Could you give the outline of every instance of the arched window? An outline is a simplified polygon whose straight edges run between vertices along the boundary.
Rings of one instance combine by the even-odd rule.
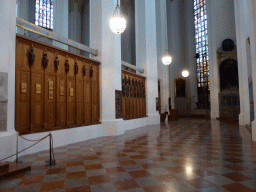
[[[209,81],[209,66],[208,45],[208,40],[207,23],[206,4],[206,0],[194,0],[194,11],[195,31],[196,48],[197,68],[197,77],[198,87],[206,87],[210,88]]]
[[[39,26],[43,27],[47,29],[53,29],[53,0],[36,0],[35,11],[35,24]]]

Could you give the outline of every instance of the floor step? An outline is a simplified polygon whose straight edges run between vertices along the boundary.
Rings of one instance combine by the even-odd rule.
[[[21,163],[15,164],[17,163],[8,163],[8,165],[9,169],[4,170],[6,171],[0,172],[0,179],[2,179],[18,174],[31,170],[31,166],[29,164]]]

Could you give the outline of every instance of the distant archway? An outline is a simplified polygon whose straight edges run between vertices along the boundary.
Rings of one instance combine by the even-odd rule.
[[[239,88],[238,73],[238,68],[237,61],[233,59],[224,59],[226,60],[222,61],[219,67],[220,79],[220,91],[222,91],[226,89],[235,88]]]

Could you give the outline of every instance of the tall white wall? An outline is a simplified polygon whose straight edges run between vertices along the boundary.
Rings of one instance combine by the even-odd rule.
[[[237,45],[236,40],[236,34],[234,8],[234,0],[228,0],[224,1],[222,0],[207,0],[206,3],[207,8],[208,24],[209,48],[209,70],[210,74],[209,78],[210,82],[210,92],[211,114],[211,118],[215,118],[219,117],[219,101],[218,97],[219,89],[219,65],[217,62],[217,51],[221,46],[222,41],[228,38],[233,40],[236,46]]]

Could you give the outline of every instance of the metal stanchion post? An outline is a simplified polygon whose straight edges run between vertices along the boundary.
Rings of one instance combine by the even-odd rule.
[[[18,133],[17,135],[16,148],[16,165],[18,162]]]
[[[52,137],[51,133],[49,138],[50,144],[50,166],[52,166],[52,155],[51,152],[52,154],[52,150],[51,147],[52,149],[51,142],[51,137]]]

